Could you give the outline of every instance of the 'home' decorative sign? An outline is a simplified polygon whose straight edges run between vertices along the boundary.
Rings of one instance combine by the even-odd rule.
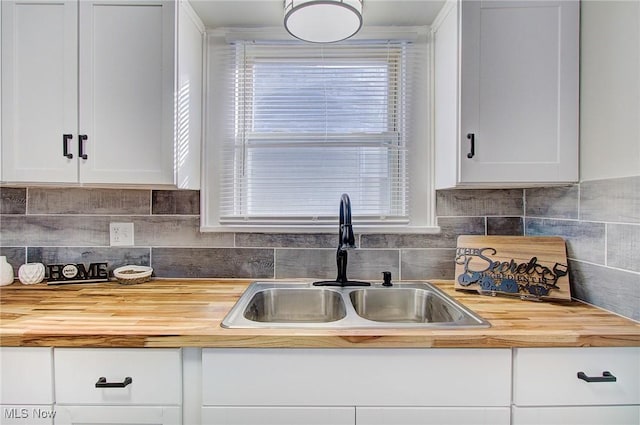
[[[107,267],[108,263],[104,262],[90,264],[88,268],[82,263],[76,264],[55,264],[46,266],[48,274],[47,284],[54,284],[84,283],[108,281],[108,271]]]
[[[571,300],[565,242],[561,237],[543,236],[534,237],[514,236],[487,236],[463,235],[458,237],[455,261],[456,289],[474,290],[484,294],[506,294],[518,296],[524,299],[544,299]]]

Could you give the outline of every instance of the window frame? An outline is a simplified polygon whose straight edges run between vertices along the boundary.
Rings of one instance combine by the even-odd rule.
[[[226,104],[222,96],[216,96],[224,89],[215,76],[222,71],[212,59],[211,49],[225,45],[229,39],[229,30],[215,30],[207,34],[206,84],[205,115],[201,201],[201,231],[208,232],[308,233],[322,233],[333,232],[337,225],[338,207],[339,199],[336,199],[335,215],[313,217],[311,221],[306,217],[289,217],[285,219],[268,217],[253,217],[249,220],[222,220],[219,213],[220,185],[216,183],[222,180],[221,166],[224,137],[216,136],[215,129],[225,128],[224,117],[216,111],[223,111]],[[407,125],[412,127],[413,139],[406,142],[409,147],[408,172],[409,185],[408,194],[409,221],[388,219],[384,221],[365,216],[354,215],[353,220],[358,233],[436,233],[440,230],[435,224],[435,199],[433,149],[433,129],[429,126],[433,121],[433,70],[432,51],[428,28],[422,27],[410,31],[426,45],[424,75],[419,84],[420,94],[412,96],[414,115],[424,117],[424,120],[411,120]],[[395,118],[394,129],[398,132],[398,122]],[[271,39],[267,33],[264,39]]]

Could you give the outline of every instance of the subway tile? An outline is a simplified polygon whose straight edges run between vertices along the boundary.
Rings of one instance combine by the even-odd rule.
[[[607,266],[624,269],[637,272],[640,272],[640,261],[638,257],[640,250],[640,225],[612,224],[607,224]],[[640,287],[637,289],[640,291]]]
[[[605,225],[601,223],[583,222],[571,220],[556,220],[546,219],[526,218],[525,223],[525,234],[528,236],[559,236],[565,239],[567,247],[567,254],[569,258],[605,265]]]
[[[0,256],[5,256],[8,263],[13,267],[14,275],[17,276],[19,267],[26,262],[26,251],[24,247],[10,247],[2,246],[0,249]]]
[[[107,262],[109,271],[124,265],[137,265],[150,266],[150,249],[146,248],[114,247],[29,247],[27,251],[27,257],[29,262],[40,262],[46,264],[82,263],[87,265],[91,263],[100,262]]]
[[[207,232],[200,232],[200,220],[199,216],[159,216],[129,217],[122,221],[132,222],[134,225],[134,245],[139,246],[162,247],[234,247],[234,233]],[[121,221],[120,217],[111,217],[112,220]]]
[[[237,247],[263,247],[286,248],[326,248],[337,247],[338,241],[337,231],[333,234],[312,234],[274,233],[237,233],[235,237],[235,242]]]
[[[438,217],[438,224],[440,227],[440,233],[434,234],[363,234],[361,237],[361,248],[451,248],[456,247],[458,235],[464,234],[479,235],[485,235],[485,217]]]
[[[71,188],[28,188],[28,214],[50,214],[125,215],[129,214],[133,215],[150,214],[150,190],[124,189]]]
[[[439,190],[436,194],[436,215],[440,217],[445,216],[487,216],[491,215],[504,216],[522,216],[524,211],[523,206],[523,189],[452,189],[450,190]]]
[[[0,228],[0,235],[3,245],[15,246],[109,246],[109,217],[97,216],[27,216],[3,216]]]
[[[152,248],[152,265],[155,275],[159,277],[200,278],[274,278],[274,253],[272,249],[232,248]]]
[[[26,189],[23,188],[0,187],[0,214],[26,214]]]
[[[525,199],[526,207],[525,212],[526,216],[536,217],[578,219],[579,189],[578,185],[563,187],[533,188],[525,190]]]
[[[336,279],[337,275],[336,249],[276,249],[276,278]],[[399,252],[395,250],[370,250],[357,249],[348,251],[348,259],[347,278],[354,280],[382,280],[382,271],[391,271],[393,276],[399,276]]]
[[[455,273],[455,249],[403,249],[401,252],[401,280],[454,279]]]
[[[196,190],[153,190],[152,195],[152,214],[165,215],[200,215],[200,192]]]
[[[602,266],[576,261],[570,261],[569,264],[571,288],[573,297],[617,313],[640,322],[640,277],[639,273],[627,272]]]
[[[489,216],[487,219],[487,235],[501,235],[522,236],[524,232],[523,220],[522,217],[493,217]]]
[[[580,185],[580,218],[581,220],[640,224],[640,176],[593,181],[582,182]]]

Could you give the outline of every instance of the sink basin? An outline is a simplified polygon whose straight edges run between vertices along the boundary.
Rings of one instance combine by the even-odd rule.
[[[358,289],[350,292],[350,300],[357,314],[365,319],[382,322],[417,323],[450,323],[464,320],[464,312],[449,302],[439,294],[429,290],[417,288],[385,288],[385,290]]]
[[[245,308],[243,315],[247,320],[259,322],[290,323],[333,322],[346,317],[346,310],[341,295],[335,291],[324,289],[300,288],[271,288],[255,293]]]
[[[390,287],[374,284],[368,288],[354,287],[317,287],[310,283],[288,282],[255,282],[250,285],[224,319],[221,325],[226,328],[310,328],[333,329],[360,328],[449,328],[490,327],[489,323],[428,282],[412,283],[395,283]]]

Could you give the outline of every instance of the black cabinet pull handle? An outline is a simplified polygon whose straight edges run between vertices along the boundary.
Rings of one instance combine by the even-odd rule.
[[[69,159],[73,159],[73,154],[68,152],[68,142],[73,138],[72,134],[63,134],[63,156]]]
[[[79,157],[85,160],[89,157],[87,155],[84,151],[84,143],[88,138],[88,136],[86,135],[79,135]]]
[[[122,382],[107,382],[106,377],[100,377],[96,383],[95,386],[97,388],[123,388],[127,386],[132,383],[132,378],[130,377],[125,377],[124,381]]]
[[[578,379],[584,380],[585,381],[589,383],[596,382],[616,382],[617,378],[608,371],[604,371],[601,377],[592,377],[588,376],[583,372],[578,372],[577,375]]]
[[[475,134],[473,133],[468,133],[466,138],[470,140],[470,151],[467,155],[467,158],[471,159],[472,158],[475,156]]]

